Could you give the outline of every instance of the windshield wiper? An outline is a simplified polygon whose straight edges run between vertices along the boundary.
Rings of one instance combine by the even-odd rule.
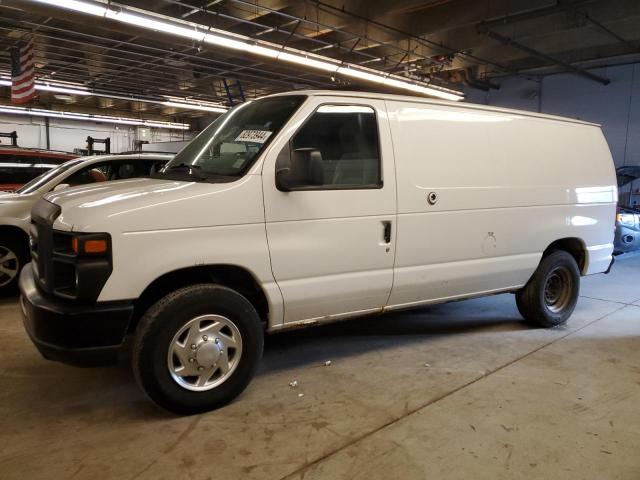
[[[172,170],[182,168],[194,169],[195,170],[199,169],[202,167],[200,165],[190,164],[188,164],[183,162],[178,164],[169,166],[167,170]]]
[[[178,164],[167,167],[165,171],[167,172],[177,170],[189,170],[189,174],[195,175],[198,179],[203,179],[203,176],[197,171],[202,167],[198,165],[188,164],[183,162]]]

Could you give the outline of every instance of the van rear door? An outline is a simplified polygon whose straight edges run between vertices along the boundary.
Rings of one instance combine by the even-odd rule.
[[[311,97],[300,110],[290,124],[295,126],[274,142],[263,167],[263,180],[266,226],[273,273],[283,295],[284,323],[378,310],[385,306],[392,286],[395,245],[396,201],[394,158],[384,102],[379,100],[317,97]],[[304,162],[313,160],[317,175],[312,185],[304,185],[287,192],[279,188],[276,180],[276,160],[278,156],[295,157]]]

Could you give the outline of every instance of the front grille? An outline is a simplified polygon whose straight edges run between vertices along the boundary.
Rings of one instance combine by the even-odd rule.
[[[54,244],[54,236],[53,223],[60,213],[60,207],[44,200],[40,200],[33,208],[31,214],[30,245],[34,271],[38,284],[45,292],[52,293],[53,275],[51,257]]]
[[[105,233],[77,233],[65,232],[53,229],[53,223],[60,214],[60,208],[41,199],[32,210],[32,223],[30,231],[30,242],[33,268],[38,287],[45,293],[69,300],[88,303],[95,302],[112,271],[111,240],[109,235]],[[77,255],[72,249],[72,238],[92,239],[96,236],[107,239],[108,245],[108,250],[106,254],[97,256]]]
[[[77,259],[75,254],[71,249],[71,233],[56,231],[51,226],[32,221],[31,236],[31,253],[35,277],[40,287],[44,292],[70,298],[75,298],[77,293],[76,276],[76,267]]]

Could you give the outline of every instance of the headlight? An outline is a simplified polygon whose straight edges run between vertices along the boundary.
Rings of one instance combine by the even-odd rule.
[[[635,221],[634,216],[633,214],[625,213],[618,213],[617,216],[617,221],[622,224],[625,225],[630,225],[630,226],[634,225]]]

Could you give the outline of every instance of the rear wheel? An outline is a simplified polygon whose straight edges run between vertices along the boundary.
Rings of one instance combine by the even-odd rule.
[[[263,331],[257,311],[246,298],[229,288],[210,284],[200,284],[183,288],[166,296],[150,308],[141,319],[135,341],[132,358],[133,369],[139,384],[151,399],[163,408],[179,414],[193,414],[217,408],[229,402],[242,392],[252,378],[262,354],[263,344]]]
[[[579,293],[580,273],[575,259],[568,253],[564,251],[554,251],[543,258],[540,264],[527,284],[516,293],[516,302],[520,313],[528,321],[546,327],[554,327],[565,323],[573,312],[577,303]]]
[[[28,246],[16,236],[10,236],[0,239],[0,294],[14,293],[17,289],[18,279],[20,271],[29,260],[29,255]]]

